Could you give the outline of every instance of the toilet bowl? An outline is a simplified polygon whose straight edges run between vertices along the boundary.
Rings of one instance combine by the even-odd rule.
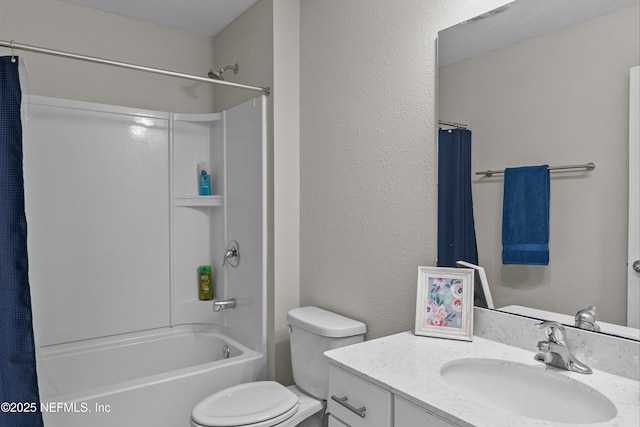
[[[316,307],[302,307],[290,311],[287,316],[290,325],[292,366],[295,385],[287,387],[273,381],[258,381],[233,386],[206,397],[193,408],[191,419],[191,427],[291,427],[295,426],[314,427],[322,425],[322,417],[326,406],[328,379],[328,363],[323,354],[327,350],[361,342],[367,327],[362,323]]]

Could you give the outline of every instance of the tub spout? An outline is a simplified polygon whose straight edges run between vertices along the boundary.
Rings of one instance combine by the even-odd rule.
[[[232,309],[236,307],[236,300],[232,298],[233,299],[223,300],[215,300],[213,303],[213,311],[215,312],[219,312],[224,309]]]

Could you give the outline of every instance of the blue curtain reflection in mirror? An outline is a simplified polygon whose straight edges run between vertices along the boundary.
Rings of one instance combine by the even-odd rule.
[[[0,402],[2,406],[0,413],[0,427],[41,427],[43,423],[41,415],[37,381],[29,282],[28,277],[27,238],[27,227],[24,201],[22,131],[20,111],[22,94],[20,86],[17,56],[0,57],[0,276]]]
[[[456,267],[456,261],[462,260],[474,264],[478,264],[478,258],[474,220],[471,183],[471,131],[466,129],[440,129],[438,147],[438,266],[445,267]]]

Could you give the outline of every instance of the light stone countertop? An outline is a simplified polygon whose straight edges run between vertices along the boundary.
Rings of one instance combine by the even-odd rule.
[[[440,374],[441,367],[451,360],[467,358],[484,358],[499,359],[531,366],[542,371],[548,370],[581,382],[601,392],[614,403],[617,409],[617,415],[614,419],[601,423],[589,424],[590,427],[635,427],[640,425],[640,382],[598,370],[590,375],[580,374],[549,367],[533,359],[534,352],[476,336],[472,342],[417,336],[412,332],[405,332],[325,352],[331,363],[365,379],[459,426],[493,427],[532,426],[570,426],[568,425],[519,416],[486,404],[474,401],[448,385]]]

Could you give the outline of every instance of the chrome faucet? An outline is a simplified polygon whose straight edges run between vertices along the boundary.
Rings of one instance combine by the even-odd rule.
[[[570,349],[566,337],[566,332],[564,326],[556,322],[550,321],[545,321],[536,325],[540,328],[545,328],[546,340],[537,343],[537,347],[540,353],[536,354],[534,359],[543,363],[563,369],[584,374],[592,374],[592,369],[575,358]]]
[[[232,309],[236,307],[236,300],[232,298],[233,299],[223,300],[214,300],[213,303],[213,311],[215,312],[219,312],[224,309]]]
[[[600,331],[600,326],[596,324],[596,306],[591,306],[577,312],[575,316],[575,326],[579,328],[596,332]]]

